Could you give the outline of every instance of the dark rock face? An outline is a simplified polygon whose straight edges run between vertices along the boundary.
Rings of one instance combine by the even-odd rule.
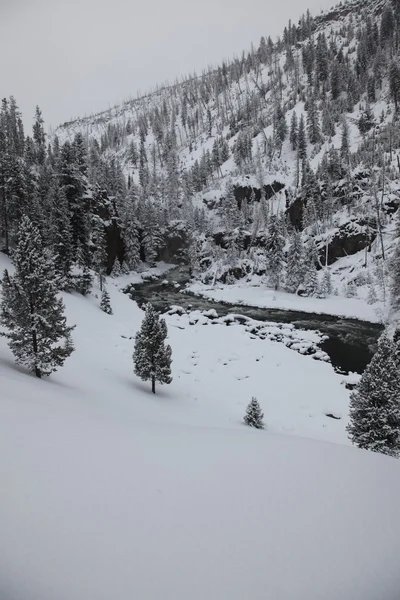
[[[351,221],[341,226],[329,243],[327,257],[329,265],[334,263],[339,258],[354,254],[370,246],[376,237],[376,231],[372,222],[370,225],[368,233],[366,221],[359,220],[357,221]],[[321,262],[325,264],[326,252],[325,242],[317,238],[316,243],[320,257]]]
[[[237,199],[239,210],[243,201],[244,200],[251,201],[253,197],[258,203],[261,200],[262,196],[267,200],[271,199],[272,197],[283,189],[284,189],[285,185],[275,180],[272,184],[264,185],[262,190],[251,186],[235,186],[234,191],[236,201]]]
[[[186,262],[185,256],[189,241],[187,226],[181,221],[173,221],[167,228],[164,234],[163,246],[158,253],[158,259],[173,264],[181,264]]]
[[[221,275],[219,279],[222,283],[225,283],[231,279],[239,280],[246,276],[250,271],[250,267],[244,263],[242,266],[238,266],[232,267]]]
[[[304,204],[302,198],[298,198],[288,207],[287,212],[291,225],[298,230],[302,230],[302,222],[303,218]]]
[[[234,195],[238,205],[240,210],[242,203],[245,199],[248,203],[254,201],[259,202],[263,196],[267,200],[271,199],[272,197],[285,188],[285,185],[275,180],[272,184],[264,185],[262,189],[250,186],[234,186]],[[208,209],[213,209],[218,208],[221,204],[221,199],[203,199],[203,202]]]

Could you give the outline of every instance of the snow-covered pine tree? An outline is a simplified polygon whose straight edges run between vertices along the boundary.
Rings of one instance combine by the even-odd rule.
[[[168,384],[172,383],[171,368],[171,359],[172,351],[170,346],[165,344],[168,333],[166,324],[164,319],[160,319],[159,315],[149,302],[145,308],[145,316],[142,322],[140,330],[136,335],[133,357],[135,374],[140,377],[143,381],[151,381],[152,385],[152,392],[155,393],[155,383]]]
[[[48,213],[45,218],[46,228],[46,239],[47,245],[51,248],[54,255],[54,268],[58,282],[59,289],[66,290],[70,290],[72,286],[72,275],[71,271],[74,260],[74,249],[72,243],[72,231],[69,210],[65,190],[58,185],[58,182],[52,182],[47,193],[47,199]]]
[[[111,307],[111,303],[109,294],[105,286],[103,286],[101,297],[100,307],[102,311],[109,315],[113,314],[112,308]]]
[[[99,216],[93,216],[93,221],[91,241],[92,251],[92,267],[98,276],[100,291],[103,291],[103,285],[106,273],[107,263],[107,249],[105,231],[104,225]]]
[[[114,261],[111,273],[111,277],[114,278],[118,277],[120,276],[122,272],[121,268],[121,264],[117,256],[116,256]]]
[[[350,422],[347,428],[351,441],[359,447],[396,457],[400,452],[400,378],[398,364],[396,358],[397,345],[384,332],[378,343],[378,350],[365,370],[357,387],[351,395],[350,400]]]
[[[320,288],[321,296],[325,298],[331,295],[333,290],[332,285],[332,281],[330,269],[327,265],[323,270],[323,272],[321,284]]]
[[[17,247],[13,255],[14,275],[10,275],[6,269],[3,279],[3,295],[1,307],[0,320],[7,330],[5,336],[18,363],[26,367],[38,377],[50,374],[62,366],[73,350],[71,334],[73,327],[67,326],[62,299],[57,297],[57,289],[53,261],[44,251],[39,231],[32,223],[28,217],[23,217],[19,229]]]
[[[318,292],[318,278],[315,263],[313,259],[309,259],[306,266],[304,278],[304,288],[306,295],[310,297],[312,296],[316,296]]]
[[[132,205],[125,214],[124,223],[124,235],[125,261],[129,269],[133,270],[137,270],[141,261],[140,256],[139,226],[139,224]]]
[[[293,151],[297,149],[298,135],[298,125],[297,114],[295,110],[293,110],[291,119],[290,134],[290,141],[292,148]]]
[[[284,266],[284,255],[283,250],[285,241],[281,231],[280,224],[276,215],[272,215],[270,219],[268,230],[267,251],[266,255],[267,269],[267,275],[275,290],[279,289],[282,277]]]
[[[160,245],[160,226],[158,221],[156,210],[151,200],[147,200],[144,206],[142,223],[143,229],[143,238],[142,240],[146,262],[153,266],[155,265],[157,257],[157,251]]]
[[[246,409],[246,413],[244,419],[244,423],[249,426],[259,429],[264,429],[264,423],[263,421],[264,415],[256,397],[252,397],[251,401],[248,405]]]
[[[295,231],[291,237],[290,243],[287,256],[286,275],[286,290],[294,294],[297,291],[301,283],[303,283],[305,272],[305,260],[301,236],[299,232]]]
[[[85,296],[89,294],[91,290],[93,283],[93,278],[90,270],[88,266],[89,257],[88,256],[88,248],[78,242],[77,255],[77,264],[79,268],[79,272],[74,275],[75,284],[74,284],[76,291]]]

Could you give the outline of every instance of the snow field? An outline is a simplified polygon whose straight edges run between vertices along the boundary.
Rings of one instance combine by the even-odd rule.
[[[173,384],[157,389],[156,397],[133,373],[133,338],[144,314],[119,288],[119,281],[107,281],[114,315],[105,315],[99,308],[100,298],[64,295],[69,323],[77,325],[74,335],[76,350],[61,370],[48,379],[38,380],[16,366],[4,339],[0,339],[0,474],[4,491],[0,498],[0,596],[2,600],[99,600],[141,598],[148,600],[215,599],[336,600],[341,597],[356,600],[397,600],[400,587],[399,461],[350,448],[344,430],[347,418],[348,392],[329,364],[313,360],[270,340],[252,339],[241,324],[189,324],[190,315],[168,315],[169,341],[173,349]],[[241,424],[245,408],[253,395],[257,396],[264,411],[267,431],[255,431]],[[325,417],[327,411],[341,414],[338,421]]]

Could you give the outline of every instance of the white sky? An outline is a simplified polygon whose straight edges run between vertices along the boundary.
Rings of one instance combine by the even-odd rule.
[[[248,49],[252,41],[257,47],[261,35],[275,37],[281,34],[290,17],[296,24],[301,14],[309,8],[314,16],[337,2],[333,0],[146,0],[139,3],[135,0],[0,0],[0,97],[14,95],[23,114],[26,125],[30,126],[36,104],[41,107],[47,125],[54,127],[71,118],[99,111],[137,94],[148,90],[157,84],[207,67]]]

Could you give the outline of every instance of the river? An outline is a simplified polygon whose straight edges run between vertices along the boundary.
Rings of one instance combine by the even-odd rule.
[[[335,316],[289,310],[252,307],[240,304],[236,305],[218,301],[202,298],[183,290],[189,279],[187,269],[183,267],[177,267],[164,274],[162,278],[128,286],[125,290],[130,296],[140,306],[150,301],[159,312],[166,312],[173,304],[188,309],[205,311],[211,308],[216,310],[220,317],[230,313],[241,314],[256,320],[280,323],[292,323],[297,329],[308,330],[317,330],[329,337],[320,346],[329,356],[335,371],[346,374],[350,372],[362,373],[375,352],[377,341],[383,329],[383,325]]]

